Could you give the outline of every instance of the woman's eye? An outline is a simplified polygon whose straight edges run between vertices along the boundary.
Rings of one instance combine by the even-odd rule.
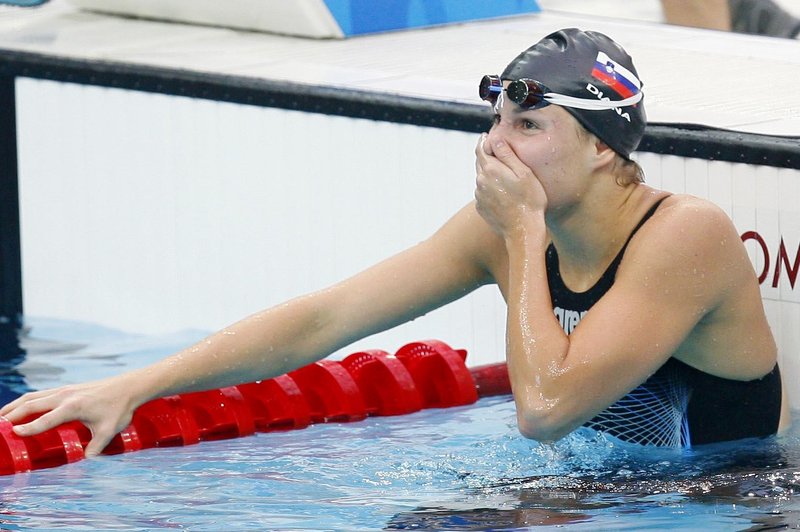
[[[533,122],[529,120],[524,120],[523,123],[523,127],[526,129],[537,129],[537,125]]]

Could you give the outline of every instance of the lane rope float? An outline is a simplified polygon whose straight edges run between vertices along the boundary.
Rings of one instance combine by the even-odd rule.
[[[192,445],[199,442],[247,436],[259,432],[301,429],[315,423],[360,421],[369,416],[391,416],[408,414],[427,408],[445,408],[472,404],[480,397],[511,394],[506,364],[502,363],[466,368],[466,350],[456,350],[438,339],[408,343],[392,355],[382,350],[370,350],[353,353],[340,361],[321,360],[275,378],[222,388],[163,397],[145,403],[136,410],[130,424],[112,439],[102,454],[118,454],[150,448]],[[90,430],[76,420],[34,436],[20,437],[13,432],[13,425],[6,419],[0,416],[0,476],[69,464],[84,458],[84,449],[91,438]]]

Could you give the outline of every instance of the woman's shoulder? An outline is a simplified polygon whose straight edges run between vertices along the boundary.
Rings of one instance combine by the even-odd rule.
[[[746,257],[740,237],[731,219],[723,209],[709,200],[686,194],[673,194],[665,197],[651,218],[641,228],[632,240],[627,255],[641,260],[646,257],[651,266],[655,263],[666,268],[671,264],[674,268],[695,270],[702,269],[723,263],[742,262]]]
[[[683,215],[690,216],[698,215],[703,217],[714,216],[721,216],[728,217],[724,210],[710,200],[698,197],[693,195],[680,193],[667,193],[663,203],[664,209],[678,212]]]
[[[728,237],[735,233],[735,228],[731,219],[727,213],[712,201],[687,194],[671,194],[664,197],[653,217],[653,224],[648,224],[653,232],[659,232],[664,239],[671,241],[677,241],[686,240],[693,237],[703,240],[716,237]]]

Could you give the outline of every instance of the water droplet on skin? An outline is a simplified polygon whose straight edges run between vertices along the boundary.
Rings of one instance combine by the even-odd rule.
[[[557,361],[553,360],[548,363],[548,373],[553,376],[559,376],[564,374],[567,370],[561,369]]]

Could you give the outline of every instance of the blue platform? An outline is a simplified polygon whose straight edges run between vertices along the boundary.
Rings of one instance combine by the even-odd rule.
[[[323,0],[342,31],[345,37],[371,33],[456,23],[539,12],[540,8],[535,0]]]

